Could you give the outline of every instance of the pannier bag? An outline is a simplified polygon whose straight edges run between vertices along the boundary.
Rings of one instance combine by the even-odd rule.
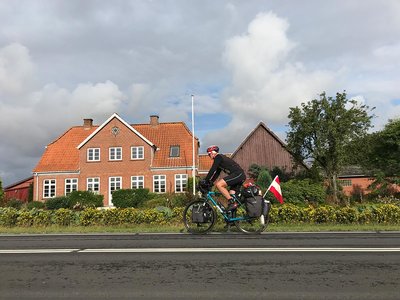
[[[256,195],[253,197],[249,197],[245,199],[245,202],[247,213],[248,216],[253,218],[254,217],[259,217],[262,215],[263,211],[263,202],[264,200],[262,196]]]
[[[206,223],[210,221],[212,212],[210,207],[208,205],[204,205],[200,204],[198,205],[193,205],[192,212],[192,222],[195,223]]]

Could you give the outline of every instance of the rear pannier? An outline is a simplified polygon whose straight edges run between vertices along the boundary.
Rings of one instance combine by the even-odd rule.
[[[195,223],[206,223],[210,221],[211,220],[212,208],[207,204],[201,204],[197,205],[193,205],[192,210],[192,222]]]
[[[262,196],[256,195],[257,196],[245,198],[245,202],[247,213],[249,217],[260,217],[263,212],[263,204],[264,200]]]

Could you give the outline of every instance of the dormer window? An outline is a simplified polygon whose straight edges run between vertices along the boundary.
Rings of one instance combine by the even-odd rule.
[[[170,146],[170,157],[179,157],[180,155],[180,146],[178,145],[172,145],[174,146]]]

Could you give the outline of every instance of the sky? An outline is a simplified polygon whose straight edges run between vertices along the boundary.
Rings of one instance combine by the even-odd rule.
[[[30,176],[46,146],[72,126],[83,125],[83,118],[92,118],[95,124],[101,124],[115,112],[131,124],[148,122],[151,114],[159,115],[160,122],[184,121],[191,129],[191,101],[194,94],[195,135],[199,137],[202,151],[209,145],[218,144],[223,152],[232,152],[261,120],[285,142],[290,108],[317,98],[323,92],[334,97],[336,93],[346,91],[347,95],[375,109],[374,130],[379,130],[390,120],[400,116],[400,0],[337,0],[333,1],[307,0],[253,1],[203,0],[138,0],[130,1],[84,0],[1,0],[0,5],[0,177],[3,187]]]

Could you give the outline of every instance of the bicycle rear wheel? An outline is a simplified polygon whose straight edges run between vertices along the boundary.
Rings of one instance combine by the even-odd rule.
[[[190,233],[197,234],[204,234],[208,232],[212,229],[215,224],[216,220],[216,213],[213,207],[204,199],[200,200],[195,200],[189,203],[185,208],[183,214],[183,220],[185,227]]]
[[[269,213],[265,216],[264,217],[263,223],[260,217],[256,217],[252,218],[247,215],[247,211],[246,210],[245,205],[240,205],[237,209],[235,213],[235,217],[237,218],[241,218],[241,220],[239,220],[235,221],[235,225],[239,231],[240,231],[247,234],[259,234],[265,230],[267,228],[269,219]]]

